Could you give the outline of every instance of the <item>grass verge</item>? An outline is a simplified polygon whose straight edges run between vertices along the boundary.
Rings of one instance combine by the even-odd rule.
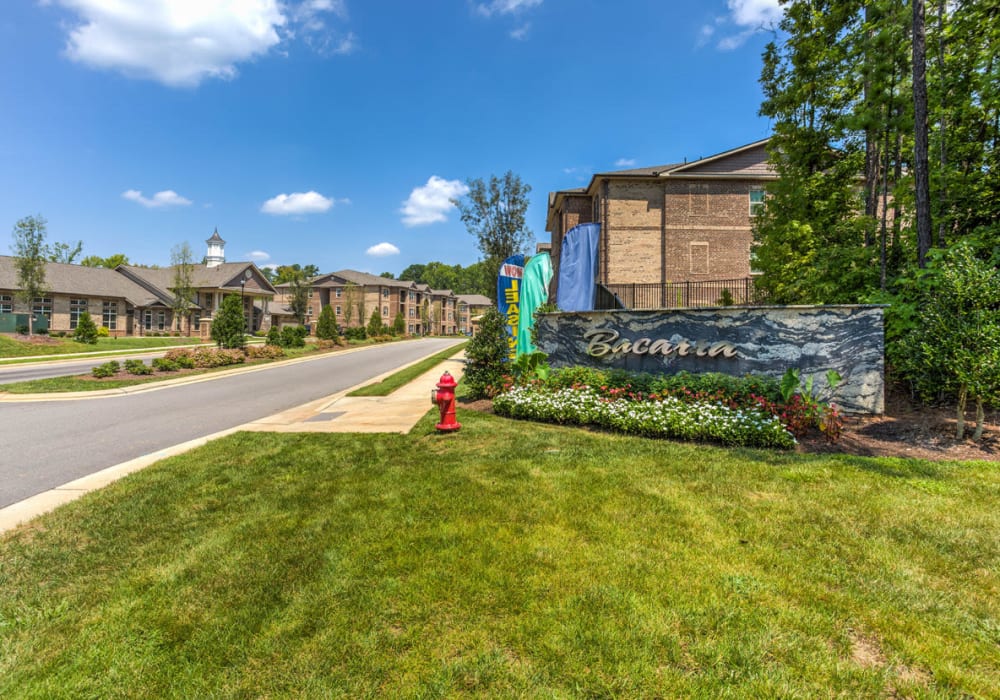
[[[467,343],[461,343],[422,360],[415,364],[391,375],[382,381],[367,385],[351,392],[347,396],[355,397],[374,396],[386,396],[428,371],[440,362],[453,356],[465,348]]]
[[[679,444],[517,422],[465,411],[458,434],[436,435],[429,415],[408,436],[236,434],[156,465],[41,518],[0,540],[0,686],[1,697],[434,697],[471,695],[513,697],[990,697],[1000,688],[1000,515],[997,465],[784,454]]]
[[[58,342],[35,343],[25,342],[0,334],[0,359],[47,355],[83,354],[95,352],[114,351],[132,352],[181,345],[191,345],[199,342],[197,338],[177,337],[143,337],[99,338],[96,344],[79,343],[70,338],[51,339]]]

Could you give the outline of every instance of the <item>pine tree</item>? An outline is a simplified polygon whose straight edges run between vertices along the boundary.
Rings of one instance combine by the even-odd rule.
[[[316,338],[323,340],[335,340],[339,335],[339,330],[336,323],[334,311],[329,304],[322,309],[317,323],[316,332]]]
[[[240,295],[230,294],[224,298],[219,310],[212,321],[211,330],[211,337],[221,348],[243,348],[245,344],[244,326],[245,322]]]
[[[478,331],[469,342],[466,349],[467,365],[464,375],[464,382],[469,389],[472,398],[490,397],[502,383],[505,370],[505,364],[509,351],[506,339],[505,319],[495,307],[491,307],[482,315]]]
[[[74,334],[74,340],[81,343],[92,344],[96,344],[98,339],[98,332],[97,327],[89,312],[84,311],[79,316],[76,328]]]

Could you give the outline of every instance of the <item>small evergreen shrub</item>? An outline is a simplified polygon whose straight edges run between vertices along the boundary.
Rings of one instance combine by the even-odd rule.
[[[92,375],[96,378],[105,378],[115,376],[120,370],[120,364],[115,359],[92,368]]]
[[[267,333],[265,341],[266,345],[280,347],[281,345],[281,331],[279,327],[275,325],[272,325]]]
[[[363,327],[352,327],[343,329],[343,336],[348,340],[353,340],[357,341],[366,339],[367,337],[366,329]]]
[[[281,330],[281,339],[280,346],[286,348],[300,348],[305,346],[305,339],[308,332],[305,326],[284,326]]]
[[[505,319],[496,308],[490,308],[482,316],[479,332],[470,340],[466,349],[467,365],[464,376],[464,382],[469,389],[472,398],[482,398],[494,396],[503,384],[509,350],[504,325]]]
[[[153,368],[145,364],[142,360],[136,359],[125,360],[124,365],[125,371],[130,374],[137,375],[148,375],[153,374]]]
[[[331,341],[336,339],[339,335],[339,331],[336,321],[333,307],[329,305],[323,307],[318,320],[315,332],[317,339]]]
[[[79,315],[77,326],[74,333],[74,341],[87,344],[96,344],[98,339],[98,329],[89,312],[84,311]]]
[[[164,372],[174,372],[180,370],[180,365],[176,362],[163,357],[152,359],[152,366],[154,370]]]

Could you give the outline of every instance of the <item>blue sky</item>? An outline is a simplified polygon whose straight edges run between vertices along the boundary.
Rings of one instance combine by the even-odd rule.
[[[529,225],[538,241],[544,241],[547,192],[586,184],[593,172],[695,159],[768,136],[768,120],[758,117],[760,53],[779,14],[776,0],[435,0],[284,0],[9,0],[0,22],[0,223],[9,231],[20,217],[40,213],[48,220],[49,242],[83,240],[85,256],[124,253],[134,262],[167,265],[172,247],[187,240],[199,259],[215,227],[226,241],[227,261],[254,259],[259,265],[316,264],[323,271],[351,268],[378,273],[432,260],[469,265],[479,252],[447,198],[462,194],[465,180],[512,170],[532,187]],[[9,252],[10,236],[0,234],[0,254]]]

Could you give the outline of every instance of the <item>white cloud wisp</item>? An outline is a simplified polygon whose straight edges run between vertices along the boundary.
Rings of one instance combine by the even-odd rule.
[[[161,191],[154,194],[152,198],[144,197],[141,191],[135,190],[127,190],[120,195],[125,199],[136,202],[147,208],[160,208],[176,206],[187,206],[192,204],[192,201],[180,195],[172,190]]]

